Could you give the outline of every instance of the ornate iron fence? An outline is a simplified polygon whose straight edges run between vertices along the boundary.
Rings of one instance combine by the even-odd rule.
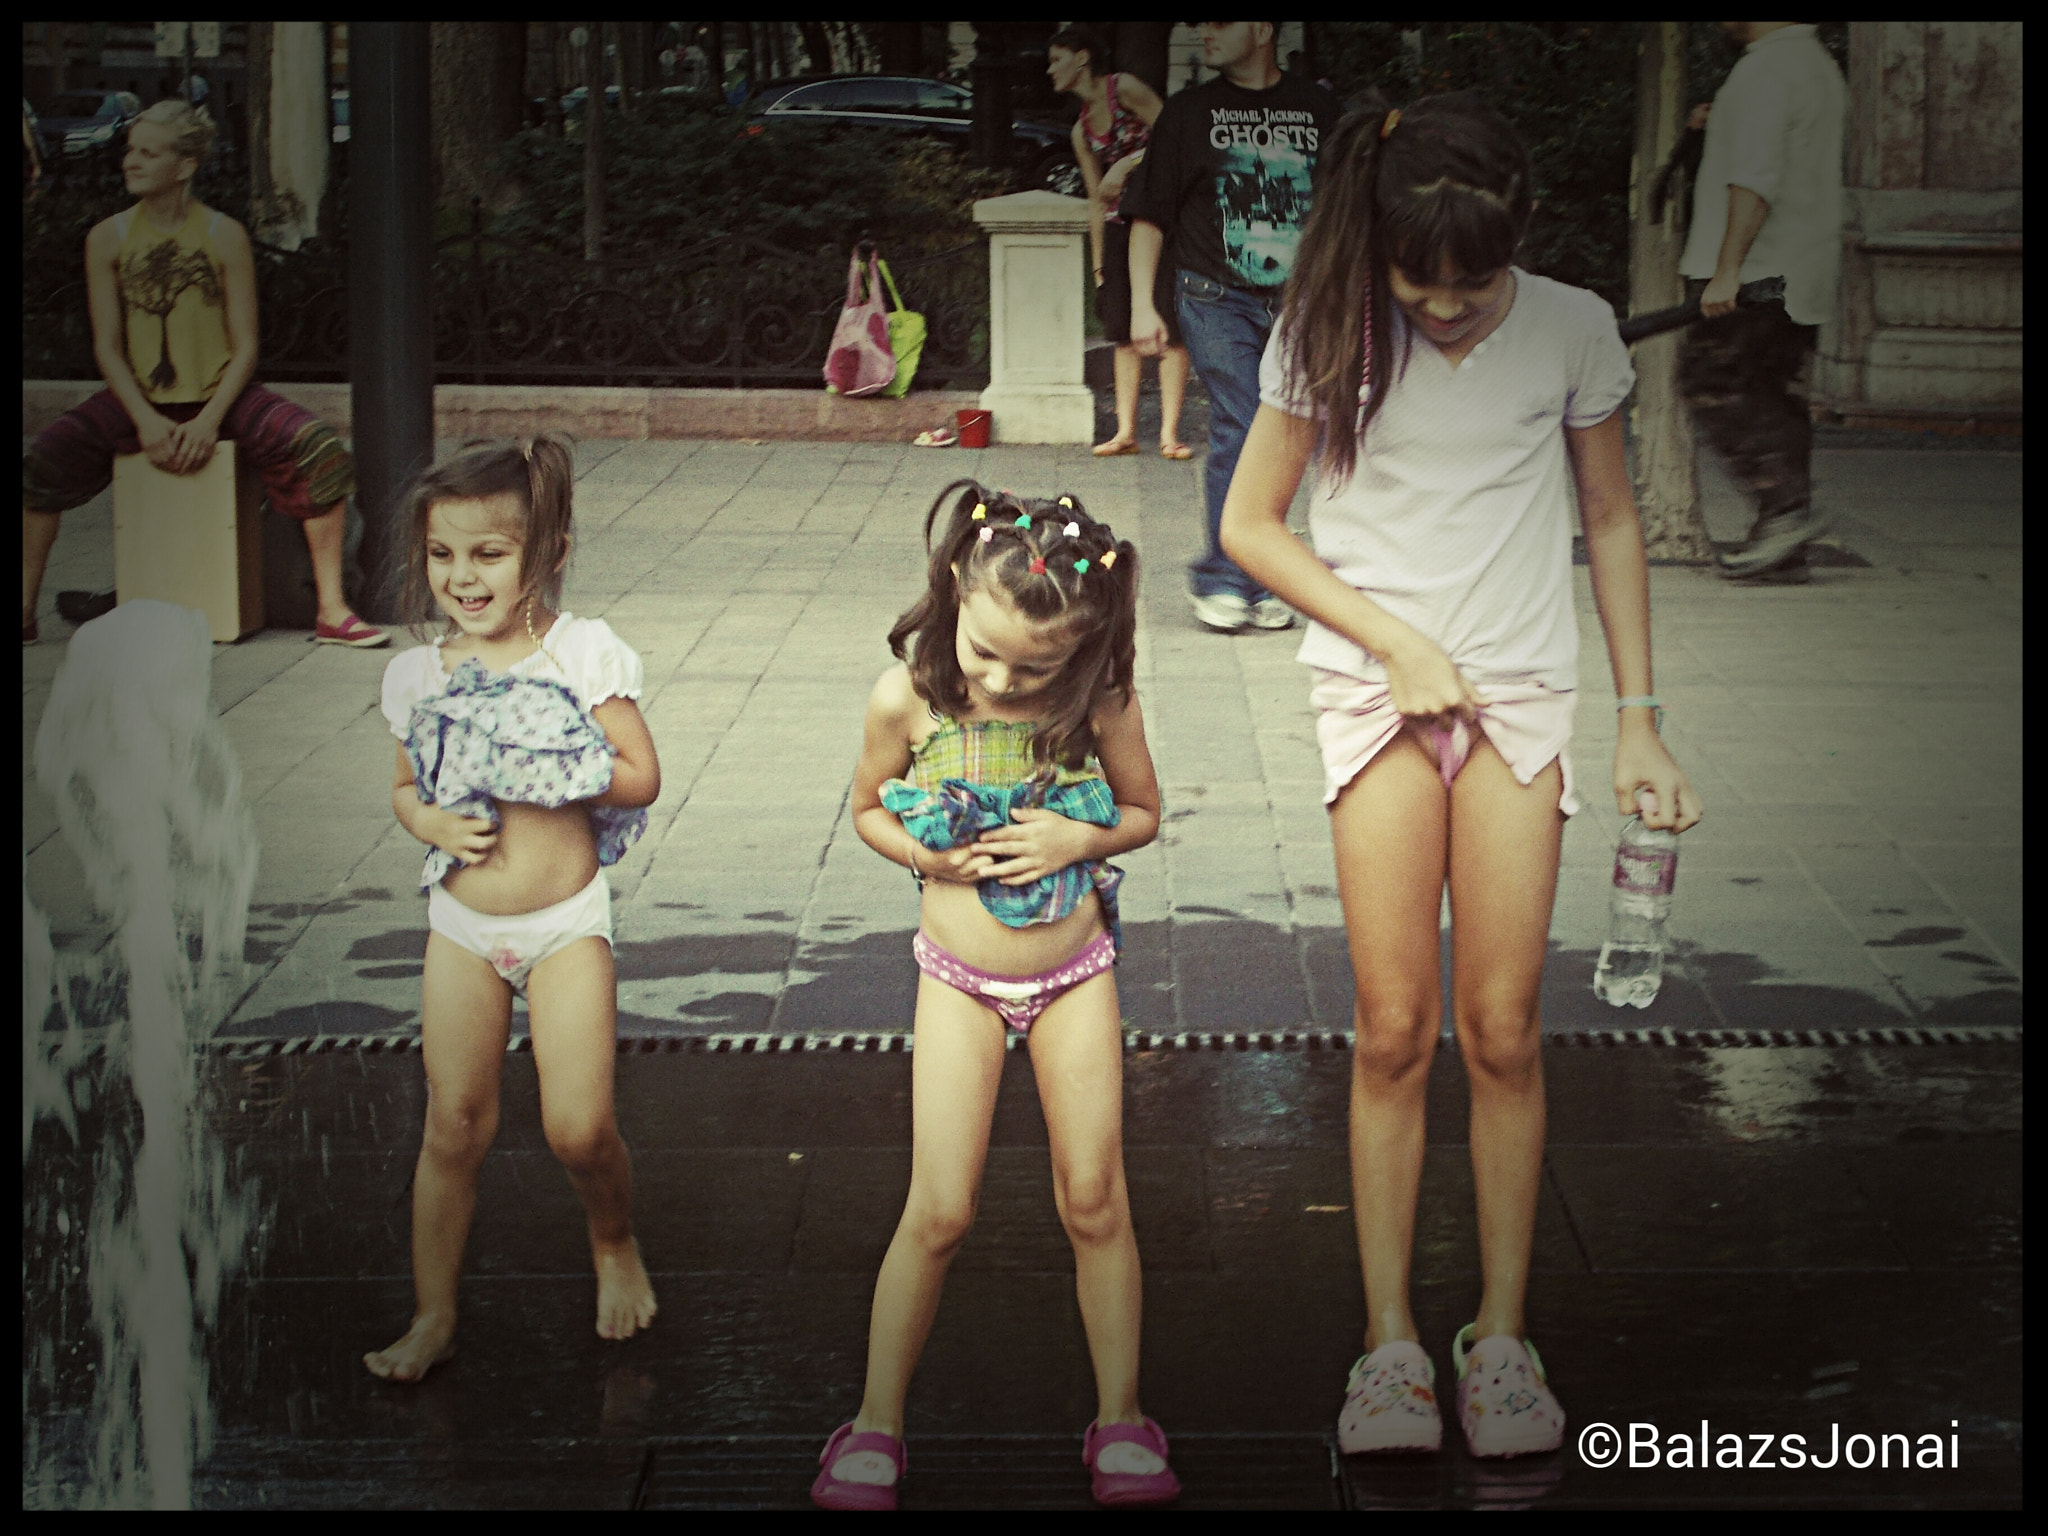
[[[437,381],[514,384],[822,387],[820,369],[844,296],[845,256],[828,250],[804,256],[742,234],[708,236],[659,259],[589,263],[514,244],[484,232],[480,212],[473,211],[470,231],[439,241],[435,251],[434,355]],[[346,379],[350,333],[346,255],[335,249],[287,252],[260,245],[256,249],[263,342],[258,376],[276,381]],[[891,265],[906,305],[926,315],[928,334],[917,377],[919,386],[977,387],[988,378],[988,270],[985,244],[979,240]],[[51,286],[24,283],[24,377],[90,377],[95,374],[83,276]]]

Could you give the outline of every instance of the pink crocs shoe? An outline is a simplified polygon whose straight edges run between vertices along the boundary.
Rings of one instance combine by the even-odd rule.
[[[1351,1371],[1338,1424],[1339,1448],[1344,1453],[1434,1452],[1441,1447],[1442,1420],[1434,1389],[1434,1366],[1423,1347],[1414,1341],[1400,1340],[1386,1343],[1358,1360]]]
[[[1534,1344],[1504,1334],[1473,1341],[1476,1325],[1466,1325],[1453,1340],[1453,1356],[1457,1372],[1459,1417],[1471,1454],[1476,1458],[1508,1457],[1554,1451],[1562,1444],[1566,1419],[1560,1404],[1549,1388]]]
[[[820,1457],[821,1471],[811,1487],[812,1502],[828,1510],[891,1511],[898,1509],[898,1489],[908,1463],[902,1439],[876,1431],[856,1432],[851,1421],[834,1431]]]

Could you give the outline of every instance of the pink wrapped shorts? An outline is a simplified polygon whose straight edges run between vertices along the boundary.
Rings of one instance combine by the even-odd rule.
[[[1333,804],[1346,786],[1405,729],[1432,748],[1447,791],[1478,741],[1473,729],[1460,721],[1451,727],[1406,719],[1394,708],[1387,683],[1367,681],[1317,668],[1310,701],[1318,710],[1317,732],[1326,774],[1325,804]],[[1555,758],[1563,769],[1559,810],[1568,817],[1579,810],[1569,749],[1576,694],[1528,684],[1480,684],[1478,690],[1487,700],[1477,723],[1507,763],[1519,783],[1527,785]]]

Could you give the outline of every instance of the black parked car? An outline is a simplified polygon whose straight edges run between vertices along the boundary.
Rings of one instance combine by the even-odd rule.
[[[748,115],[766,128],[804,122],[932,136],[965,150],[972,120],[972,93],[966,86],[915,76],[851,75],[773,82],[759,87],[748,103]],[[1073,156],[1069,129],[1013,114],[1012,127],[1016,171],[1027,185],[1079,196],[1084,184]]]
[[[141,102],[134,94],[125,91],[69,90],[56,93],[40,120],[45,142],[63,156],[80,156],[109,151],[117,158],[125,152],[125,131],[142,109]]]

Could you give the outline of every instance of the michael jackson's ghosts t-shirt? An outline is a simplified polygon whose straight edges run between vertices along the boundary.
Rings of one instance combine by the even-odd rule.
[[[1255,92],[1220,79],[1182,91],[1168,100],[1154,125],[1147,154],[1120,207],[1125,220],[1141,219],[1157,225],[1167,238],[1163,260],[1236,288],[1270,289],[1286,282],[1309,210],[1318,153],[1342,114],[1336,98],[1316,85],[1284,74],[1275,86]]]

